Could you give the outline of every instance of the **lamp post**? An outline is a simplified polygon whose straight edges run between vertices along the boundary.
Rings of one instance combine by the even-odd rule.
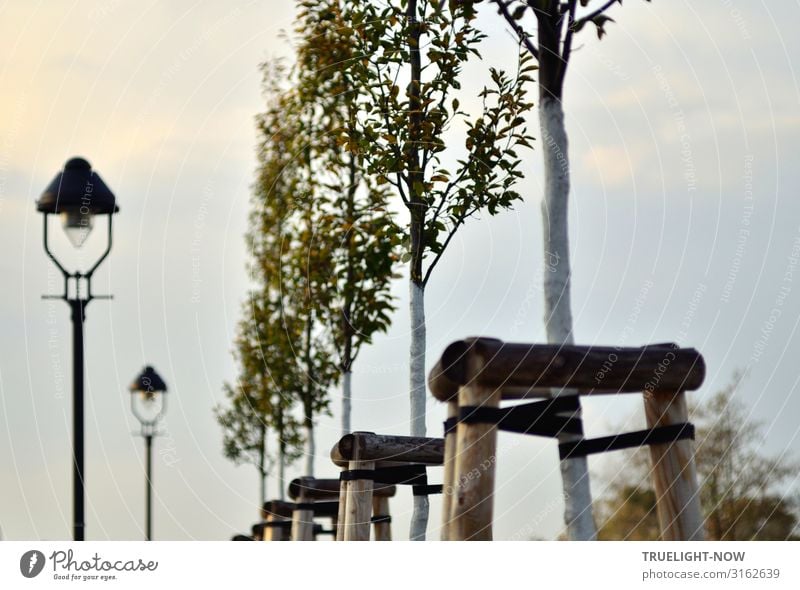
[[[142,372],[130,386],[132,412],[140,422],[141,428],[141,436],[145,439],[146,449],[146,541],[152,541],[152,438],[157,435],[156,428],[157,423],[166,410],[166,397],[167,387],[164,381],[151,366],[146,366]]]
[[[83,335],[86,305],[93,299],[111,299],[108,295],[92,295],[91,282],[92,275],[110,252],[112,244],[112,218],[119,210],[114,195],[85,159],[73,158],[66,163],[63,170],[57,175],[37,201],[37,210],[43,214],[44,222],[43,240],[45,252],[62,274],[64,281],[63,295],[44,295],[45,299],[62,299],[70,305],[73,330],[73,538],[77,541],[85,540],[84,495],[85,486],[84,457],[84,354]],[[75,248],[80,248],[93,227],[94,217],[98,215],[108,215],[107,248],[88,271],[68,272],[51,251],[48,238],[48,215],[60,215],[68,238]],[[70,281],[74,281],[74,297],[69,296]],[[85,295],[82,295],[82,280],[85,285]]]

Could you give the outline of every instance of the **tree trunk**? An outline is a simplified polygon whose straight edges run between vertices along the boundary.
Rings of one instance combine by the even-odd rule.
[[[343,373],[343,387],[342,410],[342,434],[343,436],[352,432],[351,427],[351,386],[352,372],[348,370]]]
[[[315,447],[313,422],[310,415],[306,418],[305,425],[306,434],[305,449],[306,464],[305,471],[305,476],[314,477],[314,467]]]
[[[422,72],[420,51],[421,29],[418,21],[416,0],[408,0],[406,16],[412,24],[408,40],[410,69],[410,79],[408,89],[408,122],[409,126],[408,159],[408,179],[407,183],[410,214],[410,252],[411,256],[410,281],[410,310],[411,332],[410,361],[410,432],[412,436],[426,436],[426,379],[425,370],[426,332],[424,306],[424,287],[422,267],[425,248],[424,233],[426,214],[426,205],[419,192],[424,180],[424,172],[421,168],[420,156],[423,110],[420,97],[420,89]],[[410,540],[425,540],[429,505],[427,496],[414,496],[410,529]]]
[[[260,439],[259,458],[258,469],[260,480],[259,484],[260,498],[260,506],[263,506],[266,501],[266,495],[267,475],[266,464],[267,446],[266,426],[262,420],[260,428]]]
[[[425,371],[426,331],[424,305],[424,287],[411,280],[410,286],[411,344],[410,350],[411,436],[422,437],[426,435],[426,392]],[[410,540],[425,540],[428,518],[429,504],[427,496],[413,496],[413,511],[410,529]]]
[[[276,423],[276,432],[278,439],[278,498],[284,501],[286,486],[285,478],[286,456],[286,447],[285,432],[283,416],[283,408],[280,393],[277,396]]]
[[[312,343],[313,313],[309,311],[309,317],[306,324],[305,335],[306,386],[304,404],[304,424],[306,432],[305,451],[306,463],[305,476],[314,477],[314,463],[315,449],[313,415],[314,407],[314,379],[312,353]]]
[[[424,300],[424,287],[412,281],[410,287],[411,344],[410,349],[410,399],[411,409],[410,413],[411,425],[410,432],[411,436],[420,437],[426,436],[426,392],[425,369],[426,341],[426,330]]]
[[[358,184],[356,155],[351,153],[349,163],[349,186],[347,194],[346,212],[347,234],[347,265],[342,318],[342,332],[344,339],[344,344],[340,361],[343,381],[342,414],[342,436],[351,433],[351,406],[352,396],[351,385],[353,356],[353,342],[355,335],[352,320],[352,315],[356,285],[355,268],[359,254],[355,242],[355,229],[356,219],[355,200]],[[351,113],[350,117],[352,122],[355,115]]]
[[[285,492],[286,488],[285,471],[286,464],[285,451],[285,444],[282,440],[279,447],[278,468],[278,487],[279,485],[278,498],[281,500],[285,500]]]
[[[544,299],[545,323],[548,342],[555,344],[570,344],[574,342],[571,310],[570,281],[571,274],[569,256],[568,225],[569,166],[567,137],[561,100],[545,94],[540,96],[539,115],[543,147],[545,191],[542,207],[544,226]],[[586,456],[560,462],[565,502],[565,521],[570,540],[595,540],[597,535],[592,510],[592,499]],[[558,442],[563,442],[580,438],[575,435],[561,435]]]

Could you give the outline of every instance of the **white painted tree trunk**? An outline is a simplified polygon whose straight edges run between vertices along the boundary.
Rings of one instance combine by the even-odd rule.
[[[544,232],[544,295],[545,323],[548,342],[556,344],[570,344],[574,343],[571,309],[570,280],[571,274],[569,257],[568,224],[569,171],[568,144],[561,101],[544,96],[540,101],[539,114],[544,164],[545,192],[542,204]],[[584,456],[560,462],[565,504],[565,522],[570,540],[595,540],[597,535],[593,517],[591,492],[587,461]],[[560,442],[579,438],[575,435],[561,435]]]
[[[352,383],[352,371],[345,371],[343,374],[343,386],[342,409],[342,434],[343,436],[352,432],[351,427],[351,417]]]
[[[278,498],[283,501],[285,498],[286,483],[285,482],[285,473],[286,461],[283,446],[279,441],[278,473]]]
[[[314,477],[314,466],[315,448],[314,431],[313,426],[306,426],[305,456],[306,461],[305,476]]]
[[[266,500],[267,480],[268,474],[267,476],[266,464],[268,452],[267,445],[266,425],[262,424],[261,431],[261,445],[258,469],[260,481],[259,491],[260,497],[260,506],[263,506]]]
[[[410,349],[410,419],[411,425],[410,432],[411,436],[424,437],[426,433],[426,383],[425,372],[426,332],[424,302],[424,287],[409,280],[410,291],[411,344]],[[410,527],[410,540],[425,540],[428,520],[429,504],[427,496],[413,496],[413,510]]]

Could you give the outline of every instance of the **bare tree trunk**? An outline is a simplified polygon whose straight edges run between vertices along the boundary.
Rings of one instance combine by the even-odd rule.
[[[310,477],[314,477],[314,467],[315,447],[313,423],[309,417],[306,421],[305,428],[306,432],[305,451],[306,462],[305,475]]]
[[[411,436],[420,437],[426,436],[426,392],[425,369],[426,341],[426,329],[424,303],[424,288],[412,281],[410,287],[411,344],[410,349],[410,395],[411,409],[410,413],[411,425],[410,432]]]
[[[346,215],[346,222],[349,226],[347,237],[347,263],[345,296],[342,309],[342,332],[344,336],[344,343],[342,355],[340,362],[343,375],[342,422],[342,435],[350,434],[351,430],[352,385],[353,342],[355,335],[352,320],[352,314],[354,302],[354,294],[356,286],[355,269],[359,255],[355,242],[355,228],[357,221],[355,202],[358,185],[357,162],[355,154],[351,153],[348,165],[349,183],[347,190]],[[351,126],[355,118],[351,104],[350,111]]]
[[[285,445],[281,443],[278,460],[278,487],[279,485],[278,497],[281,501],[285,499],[286,482],[285,477],[286,460],[285,455]]]
[[[304,476],[313,477],[314,473],[314,466],[315,448],[313,415],[314,407],[313,403],[314,391],[314,383],[312,354],[311,350],[312,346],[313,313],[309,312],[310,314],[306,324],[305,333],[305,353],[306,375],[306,386],[304,404],[304,424],[306,432],[305,448],[306,466]]]
[[[410,309],[411,331],[410,362],[410,405],[411,435],[423,437],[426,433],[426,380],[425,371],[426,331],[424,307],[424,284],[422,268],[425,247],[424,236],[426,206],[418,191],[425,177],[420,160],[423,108],[420,96],[422,70],[420,53],[421,29],[418,21],[416,0],[408,0],[406,16],[412,24],[408,41],[410,69],[410,78],[408,89],[409,159],[408,186],[410,209],[411,258],[410,279]],[[429,505],[427,496],[415,496],[413,500],[413,510],[410,528],[410,540],[425,540]]]
[[[426,435],[426,392],[425,371],[426,331],[424,305],[424,287],[410,280],[410,304],[411,326],[410,368],[411,436],[422,437]],[[410,540],[425,540],[429,508],[428,496],[413,496],[413,510],[410,531]]]
[[[259,491],[260,489],[260,506],[263,506],[266,501],[267,471],[266,469],[267,443],[267,437],[266,426],[262,420],[260,431],[260,439],[259,460],[258,469],[260,480]]]
[[[351,433],[351,408],[352,392],[351,388],[352,372],[348,370],[343,373],[343,387],[342,410],[342,436]]]
[[[548,343],[571,345],[574,341],[571,308],[570,284],[571,276],[569,253],[568,228],[569,165],[567,137],[562,106],[559,99],[546,95],[540,97],[539,114],[543,148],[545,183],[545,192],[542,204],[544,227],[544,292],[545,322]],[[565,503],[565,521],[570,540],[594,540],[597,536],[592,510],[592,500],[587,461],[585,457],[579,457],[560,462]],[[580,437],[574,435],[561,435],[558,441],[563,442]]]

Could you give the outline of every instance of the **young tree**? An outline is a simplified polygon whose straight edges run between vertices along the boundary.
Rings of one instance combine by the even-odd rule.
[[[268,333],[271,324],[263,322],[264,312],[260,305],[261,292],[251,293],[251,303],[246,307],[244,317],[240,322],[234,355],[239,366],[239,374],[236,385],[224,384],[224,390],[229,404],[227,408],[219,405],[216,409],[217,419],[223,430],[223,447],[225,456],[238,464],[250,463],[256,466],[259,474],[259,494],[261,506],[266,500],[267,477],[273,462],[268,452],[268,435],[271,429],[277,439],[278,489],[282,500],[285,487],[284,469],[287,463],[297,459],[300,445],[297,422],[289,415],[288,401],[272,378],[267,358],[280,356],[265,352],[274,346],[274,337]]]
[[[800,470],[798,463],[785,455],[767,456],[760,451],[764,437],[764,425],[751,419],[748,410],[733,396],[742,381],[741,375],[735,374],[731,383],[711,398],[708,403],[697,408],[694,414],[702,425],[697,434],[697,470],[702,483],[701,500],[706,519],[707,538],[714,540],[741,540],[786,539],[793,534],[798,523],[797,507],[790,498],[784,497],[784,484]]]
[[[475,26],[475,1],[413,0],[395,1],[349,0],[344,3],[345,22],[352,28],[358,59],[352,62],[351,75],[360,92],[357,123],[348,129],[347,150],[361,155],[369,170],[392,188],[409,215],[403,227],[403,260],[410,264],[410,428],[412,436],[426,435],[426,385],[425,364],[426,334],[424,292],[432,273],[459,228],[479,210],[492,214],[509,207],[520,197],[511,188],[521,175],[516,149],[530,144],[521,114],[530,108],[525,89],[529,71],[527,56],[522,57],[515,76],[491,69],[491,85],[478,96],[483,102],[480,115],[471,120],[459,107],[460,76],[470,56],[480,58],[478,47],[484,36]],[[428,506],[426,496],[415,496],[410,538],[424,540]],[[466,125],[462,153],[447,152],[447,144],[453,145],[452,128],[456,120]],[[445,153],[458,160],[454,168],[444,166]]]
[[[795,475],[800,467],[794,460],[783,455],[769,457],[760,452],[764,425],[749,418],[749,413],[733,395],[740,382],[738,374],[731,383],[713,396],[707,403],[692,410],[697,426],[695,460],[700,481],[701,500],[705,517],[706,538],[710,540],[785,540],[798,538],[800,519],[796,498],[786,495],[785,484]],[[655,495],[650,484],[649,454],[645,448],[625,454],[624,467],[618,470],[609,486],[608,498],[599,503],[599,512],[604,518],[599,533],[600,539],[655,540],[659,539],[659,527],[655,503]]]
[[[223,450],[225,456],[238,464],[251,462],[256,468],[259,475],[259,504],[263,505],[266,500],[266,489],[270,463],[267,451],[267,410],[262,408],[260,393],[252,384],[240,384],[239,391],[226,383],[224,389],[230,406],[226,409],[219,406],[216,410],[217,419],[223,430]]]
[[[591,23],[600,39],[605,33],[604,25],[612,19],[606,13],[618,0],[492,0],[530,55],[538,61],[539,115],[540,131],[543,143],[544,179],[544,197],[542,201],[545,273],[544,278],[544,318],[548,342],[558,344],[570,344],[574,342],[571,308],[571,277],[568,238],[568,199],[570,188],[570,176],[568,142],[562,103],[565,77],[572,53],[574,35]],[[597,537],[592,512],[592,501],[586,457],[579,457],[560,462],[565,496],[565,519],[570,540],[589,540]],[[525,18],[528,14],[533,16],[536,25],[527,27]],[[570,436],[562,436],[559,440],[570,440]]]
[[[238,462],[255,457],[263,478],[266,467],[266,430],[271,427],[277,437],[279,497],[283,498],[285,487],[285,467],[299,457],[302,441],[294,411],[298,390],[302,390],[303,374],[299,369],[293,345],[296,339],[287,331],[284,319],[281,273],[291,260],[287,244],[291,241],[292,199],[298,187],[294,156],[298,130],[295,120],[287,116],[293,104],[285,87],[286,71],[280,62],[267,62],[262,65],[264,94],[267,101],[267,110],[256,118],[259,137],[257,178],[254,184],[248,232],[245,237],[250,253],[248,268],[254,286],[240,323],[235,355],[240,366],[239,387],[225,385],[230,405],[228,409],[218,408],[217,417],[224,430],[226,455]]]
[[[317,192],[326,194],[324,206],[318,201],[316,213],[320,224],[318,239],[326,242],[331,273],[326,277],[332,294],[319,318],[330,334],[342,379],[342,434],[351,433],[352,367],[362,346],[371,342],[375,333],[385,331],[390,323],[390,315],[394,308],[390,291],[398,234],[396,223],[388,209],[388,191],[365,174],[363,157],[355,150],[346,149],[347,134],[355,125],[358,108],[358,87],[353,83],[350,67],[356,56],[353,29],[345,24],[339,0],[304,0],[299,3],[296,32],[298,38],[296,91],[308,114],[311,157],[314,165]]]
[[[291,236],[287,235],[288,258],[279,275],[280,305],[281,324],[296,366],[291,373],[294,377],[287,390],[301,404],[305,434],[306,476],[313,476],[316,451],[314,432],[314,417],[329,410],[330,402],[328,391],[337,378],[331,342],[322,325],[322,318],[331,304],[331,286],[328,280],[332,269],[331,253],[319,217],[320,211],[324,211],[325,203],[317,196],[315,174],[312,168],[309,147],[303,146],[295,164],[296,183],[294,187],[294,210],[291,220]]]
[[[284,88],[279,85],[285,78],[285,70],[268,65],[264,66],[265,76],[271,76],[264,86],[271,101],[267,111],[258,121],[264,140],[260,154],[259,194],[261,201],[253,236],[258,268],[270,305],[267,321],[272,322],[276,357],[271,359],[280,365],[279,380],[282,394],[297,403],[302,413],[306,460],[305,475],[313,476],[315,454],[314,417],[329,410],[328,390],[335,381],[330,340],[323,331],[321,321],[331,303],[331,287],[328,280],[332,269],[330,244],[321,230],[327,204],[314,163],[315,122],[313,105],[309,105],[294,87]]]

